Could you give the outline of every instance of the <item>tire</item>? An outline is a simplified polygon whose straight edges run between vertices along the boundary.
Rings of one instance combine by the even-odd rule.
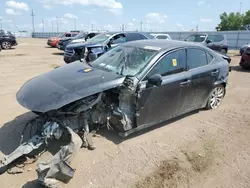
[[[7,41],[3,41],[1,44],[2,49],[10,49],[12,47],[11,43]]]
[[[225,95],[225,87],[221,84],[217,85],[212,89],[212,90],[209,96],[206,107],[207,110],[215,109],[219,107],[222,102],[223,99]]]
[[[221,49],[221,53],[223,54],[227,54],[227,50],[225,49]]]

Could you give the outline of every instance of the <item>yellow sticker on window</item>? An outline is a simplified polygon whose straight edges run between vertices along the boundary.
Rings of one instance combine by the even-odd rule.
[[[177,60],[176,59],[172,59],[172,64],[173,66],[177,66]]]
[[[86,72],[89,72],[93,69],[89,68],[87,68],[82,71]]]

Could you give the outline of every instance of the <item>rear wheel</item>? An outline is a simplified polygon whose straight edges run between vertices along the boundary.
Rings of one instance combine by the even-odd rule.
[[[11,43],[7,41],[4,41],[1,43],[2,49],[10,49],[11,47]]]
[[[211,92],[209,98],[207,102],[206,109],[215,109],[219,107],[224,97],[225,93],[225,87],[221,84],[216,86],[215,86]]]

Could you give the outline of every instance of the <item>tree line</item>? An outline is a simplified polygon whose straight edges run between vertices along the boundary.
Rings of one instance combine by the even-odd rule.
[[[250,10],[248,10],[248,11],[242,14],[239,12],[235,12],[237,13],[232,12],[228,14],[225,12],[220,15],[220,22],[216,28],[214,28],[218,31],[222,31],[237,30],[250,30]]]

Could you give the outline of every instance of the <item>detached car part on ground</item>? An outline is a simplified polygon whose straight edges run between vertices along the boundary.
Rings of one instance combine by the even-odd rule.
[[[57,47],[59,50],[63,50],[64,51],[67,45],[71,43],[85,42],[89,39],[90,39],[99,34],[100,33],[94,32],[87,33],[83,32],[81,34],[80,32],[77,36],[73,37],[69,37],[61,38],[58,43],[57,46]]]
[[[73,177],[75,169],[70,166],[74,156],[81,146],[95,149],[91,139],[93,132],[103,127],[117,131],[123,138],[135,132],[200,108],[214,109],[219,107],[225,94],[229,73],[229,65],[230,59],[202,46],[184,42],[160,40],[144,40],[122,44],[104,54],[89,65],[79,61],[66,65],[36,77],[25,83],[17,93],[17,100],[21,105],[37,114],[37,118],[26,127],[30,126],[38,132],[29,141],[24,143],[12,153],[1,160],[0,167],[7,167],[18,158],[31,152],[46,144],[48,139],[60,139],[68,136],[70,140],[69,145],[65,146],[47,163],[39,163],[37,168],[38,180],[48,187],[53,187],[61,181],[66,183]]]
[[[228,50],[228,46],[226,36],[222,34],[215,34],[217,33],[212,34],[200,33],[196,33],[189,36],[184,41],[191,42],[199,43],[211,49],[219,52],[223,54],[227,54]]]
[[[18,44],[16,40],[16,37],[10,32],[8,31],[0,30],[0,42],[1,48],[5,50],[5,49],[9,49],[13,46],[19,45]]]
[[[67,63],[71,63],[75,61],[83,59],[87,61],[88,62],[90,62],[96,59],[100,56],[105,53],[112,48],[120,44],[131,41],[140,40],[151,39],[155,39],[150,34],[142,32],[110,32],[106,33],[100,34],[96,36],[84,43],[80,43],[70,44],[66,47],[64,55],[64,61]]]

